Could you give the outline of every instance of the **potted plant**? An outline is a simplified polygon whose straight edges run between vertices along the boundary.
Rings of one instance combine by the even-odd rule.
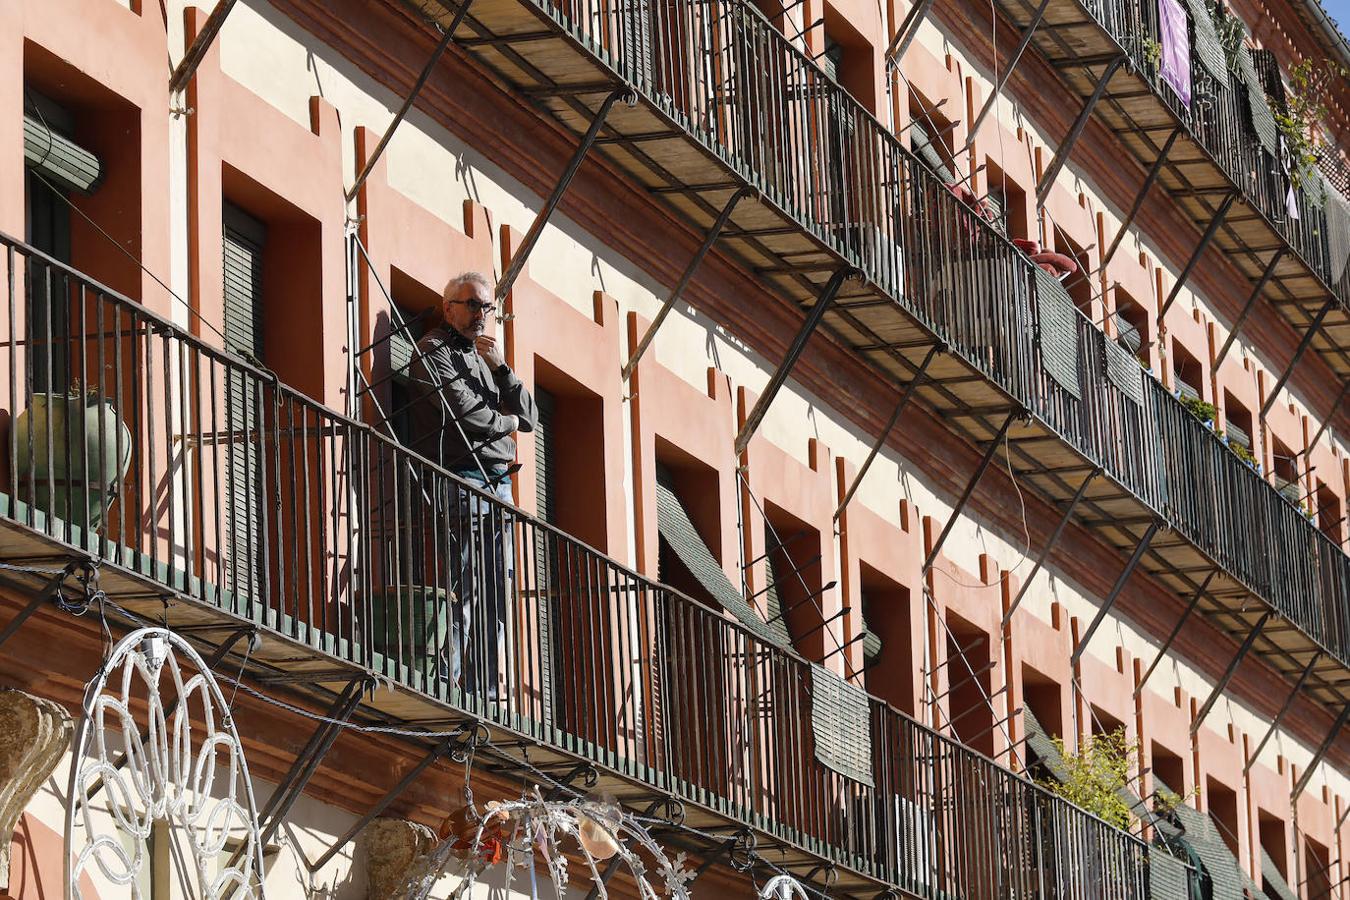
[[[85,390],[77,383],[66,393],[34,393],[27,408],[17,416],[13,428],[17,460],[15,495],[52,516],[72,516],[72,524],[97,532],[129,469],[132,451],[132,436],[109,399],[93,388]]]

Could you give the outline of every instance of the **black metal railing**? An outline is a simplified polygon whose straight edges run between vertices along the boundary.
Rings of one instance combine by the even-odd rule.
[[[1079,452],[1312,638],[1350,665],[1350,558],[1199,423],[1147,376],[1137,392],[1108,377],[1107,335],[1079,313],[1069,328],[1077,339],[1054,338],[1042,314],[1042,290],[1030,260],[948,189],[936,175],[745,0],[713,0],[695,5],[630,3],[615,19],[603,15],[601,0],[523,0],[541,10],[744,180],[762,191],[765,199],[861,271],[897,305]],[[1271,171],[1272,161],[1238,125],[1247,113],[1237,102],[1237,89],[1205,88],[1200,72],[1196,82],[1215,95],[1196,127],[1219,138],[1233,172]],[[1150,21],[1136,0],[1093,0],[1092,11],[1146,67],[1140,40],[1127,29]],[[1327,258],[1319,214],[1310,208],[1299,222],[1282,221],[1282,232],[1310,262]],[[1047,361],[1070,351],[1077,369],[1077,391],[1047,375]],[[1196,491],[1199,473],[1176,467],[1177,459],[1205,459],[1208,487]],[[1259,521],[1276,545],[1254,542],[1250,523]],[[1277,186],[1258,196],[1283,208],[1285,187]],[[1239,494],[1251,504],[1246,511],[1232,505]]]
[[[816,705],[844,684],[788,649],[766,643],[728,617],[649,579],[279,382],[272,372],[241,360],[17,241],[0,236],[7,296],[0,336],[8,379],[8,492],[0,496],[0,517],[142,574],[190,598],[382,675],[444,703],[597,763],[920,896],[1143,899],[1146,849],[1140,842],[860,691],[848,726],[865,772],[849,778],[822,764]]]
[[[1080,4],[1128,55],[1134,68],[1150,83],[1157,97],[1171,109],[1194,139],[1222,169],[1250,208],[1260,213],[1300,259],[1345,303],[1350,301],[1350,286],[1332,278],[1324,202],[1300,185],[1294,185],[1276,153],[1266,148],[1257,136],[1240,72],[1230,70],[1226,84],[1221,84],[1201,63],[1193,40],[1190,64],[1192,87],[1191,103],[1186,104],[1162,78],[1158,53],[1161,42],[1156,5],[1140,0],[1080,0]]]

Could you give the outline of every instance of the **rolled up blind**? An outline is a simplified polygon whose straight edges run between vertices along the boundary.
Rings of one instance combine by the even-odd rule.
[[[88,195],[95,191],[102,177],[101,163],[96,155],[53,129],[40,117],[25,112],[24,117],[24,149],[25,165],[39,173],[58,187]]]

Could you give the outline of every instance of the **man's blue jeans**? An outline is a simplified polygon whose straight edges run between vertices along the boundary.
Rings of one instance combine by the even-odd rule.
[[[461,476],[503,502],[497,505],[476,493],[455,485],[450,506],[450,537],[457,546],[458,565],[455,581],[449,661],[451,681],[472,696],[490,701],[498,701],[504,674],[501,667],[506,655],[507,600],[514,595],[515,565],[513,518],[509,506],[513,502],[511,478],[504,476],[493,485],[484,485],[481,474],[475,472]]]

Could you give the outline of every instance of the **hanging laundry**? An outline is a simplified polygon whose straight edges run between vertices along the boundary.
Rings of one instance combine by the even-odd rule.
[[[1160,74],[1166,83],[1173,89],[1184,104],[1189,108],[1192,92],[1190,62],[1191,56],[1187,14],[1178,0],[1158,0],[1161,44]]]

